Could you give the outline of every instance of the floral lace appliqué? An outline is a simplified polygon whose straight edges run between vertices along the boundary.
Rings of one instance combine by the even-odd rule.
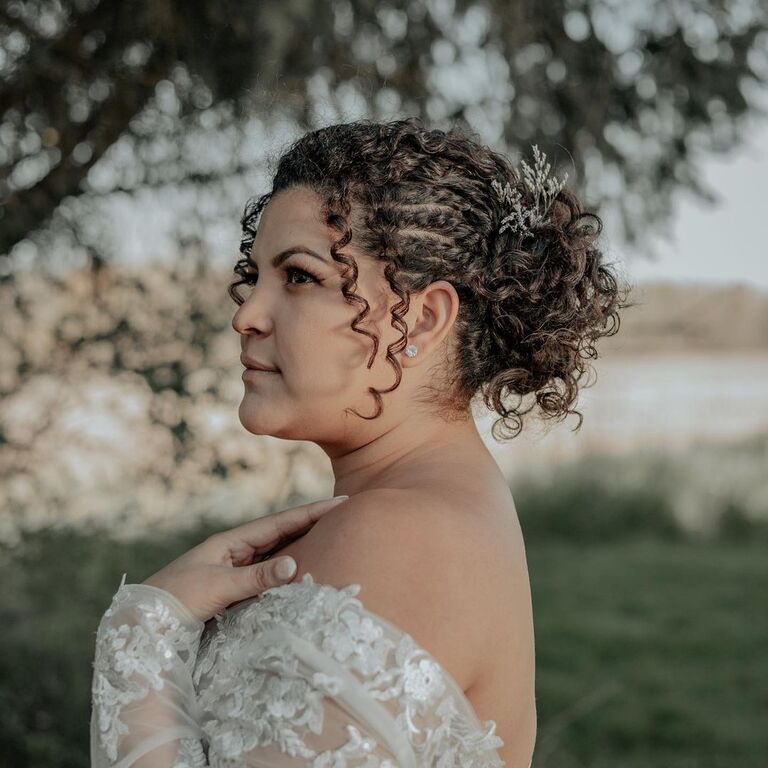
[[[148,747],[141,729],[149,723],[148,739],[172,740],[162,728],[172,728],[176,751],[167,768],[244,768],[267,765],[325,768],[504,768],[496,749],[503,745],[493,720],[480,721],[465,694],[444,668],[406,632],[366,609],[356,596],[362,587],[355,583],[342,588],[317,583],[307,572],[301,580],[273,588],[220,613],[206,627],[169,593],[146,585],[121,584],[98,628],[94,666],[92,742],[104,750],[100,768],[119,759],[122,766],[128,752]],[[155,696],[141,702],[152,691],[163,691],[162,701],[168,705],[154,731]],[[137,723],[137,733],[128,732]]]
[[[193,628],[182,623],[171,610],[166,599],[140,584],[125,584],[125,576],[99,626],[96,639],[92,688],[92,701],[98,721],[100,741],[108,757],[114,761],[117,757],[119,738],[130,730],[120,719],[121,708],[145,697],[151,689],[160,690],[164,685],[164,674],[182,661],[191,673],[195,663],[199,640],[204,625]],[[127,605],[126,623],[119,623],[114,620]],[[196,758],[187,745],[189,766],[197,766]],[[143,596],[137,601],[136,594]]]
[[[497,724],[491,720],[480,722],[460,688],[428,652],[417,645],[411,636],[366,610],[357,596],[361,588],[357,583],[341,588],[316,583],[309,572],[299,581],[272,588],[240,607],[216,616],[216,627],[203,638],[193,676],[203,714],[202,727],[210,742],[210,766],[247,765],[237,759],[256,747],[275,747],[287,755],[303,758],[311,768],[395,768],[400,764],[373,753],[377,746],[386,747],[374,736],[347,724],[347,741],[324,751],[313,748],[311,736],[323,733],[325,697],[343,696],[351,687],[363,690],[367,699],[385,707],[399,734],[405,734],[416,765],[443,768],[501,768],[505,765],[495,750],[504,743],[494,732]],[[310,671],[287,639],[295,638],[322,653],[333,671]]]

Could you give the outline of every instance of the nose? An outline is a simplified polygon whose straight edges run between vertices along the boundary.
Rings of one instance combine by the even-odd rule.
[[[272,320],[268,308],[268,303],[262,300],[256,300],[257,292],[254,288],[251,293],[237,309],[232,319],[232,327],[237,333],[245,335],[260,334],[266,335],[271,332]]]

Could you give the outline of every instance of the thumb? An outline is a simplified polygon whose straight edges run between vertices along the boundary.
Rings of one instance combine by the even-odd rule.
[[[251,565],[225,569],[224,590],[219,593],[220,606],[217,610],[225,608],[233,603],[258,595],[268,589],[290,582],[297,572],[296,562],[292,557],[285,556],[278,558],[257,563]],[[282,564],[289,561],[291,565],[291,571],[282,572]]]
[[[272,567],[274,581],[281,583],[290,581],[295,575],[297,571],[297,565],[295,560],[289,556],[277,558]]]
[[[249,596],[259,594],[269,588],[290,582],[297,572],[297,564],[290,555],[277,558],[260,562],[237,570],[242,571],[243,578],[240,582],[241,589]]]

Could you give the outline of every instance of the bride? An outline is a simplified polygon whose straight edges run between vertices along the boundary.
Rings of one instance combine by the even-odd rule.
[[[326,127],[303,136],[281,157],[271,192],[245,206],[240,258],[229,294],[239,304],[231,324],[240,337],[244,390],[238,417],[250,433],[317,443],[330,459],[340,503],[314,502],[217,533],[139,584],[121,583],[97,630],[92,692],[91,755],[93,768],[236,766],[388,767],[410,766],[530,768],[536,736],[535,657],[531,598],[523,537],[507,481],[479,435],[472,413],[476,395],[501,416],[499,423],[522,427],[522,416],[536,405],[546,419],[570,414],[593,340],[618,330],[619,288],[585,222],[598,221],[550,171],[534,145],[535,167],[523,161],[523,172],[461,131],[425,130],[417,118],[386,123],[363,121]],[[508,396],[534,398],[528,410],[508,406]],[[276,566],[290,556],[297,570],[280,575]],[[250,286],[245,299],[236,288]]]

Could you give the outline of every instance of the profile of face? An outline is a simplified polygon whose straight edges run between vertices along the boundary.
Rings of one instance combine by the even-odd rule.
[[[400,352],[397,356],[404,373],[398,389],[382,394],[384,411],[377,419],[366,420],[344,409],[355,409],[366,417],[376,413],[376,403],[368,388],[386,389],[395,383],[395,370],[386,359],[386,347],[401,337],[400,331],[391,327],[389,308],[399,301],[383,273],[384,264],[348,244],[341,251],[354,257],[359,269],[355,293],[367,299],[371,312],[358,326],[378,336],[379,346],[372,368],[365,366],[374,346],[371,338],[352,329],[351,322],[364,306],[361,302],[347,303],[341,291],[343,265],[333,260],[329,248],[341,235],[326,226],[320,217],[322,199],[310,188],[298,186],[276,192],[262,212],[251,252],[251,284],[238,287],[244,299],[231,321],[240,338],[242,354],[279,369],[277,373],[246,374],[239,418],[247,431],[289,439],[308,440],[329,446],[360,442],[372,438],[407,416],[408,404],[427,367],[413,364]],[[409,331],[409,342],[419,344],[411,335],[421,332],[426,348],[442,339],[456,314],[450,298],[431,297],[425,305],[412,294],[410,308],[405,317]],[[289,250],[295,251],[285,258],[276,258]]]

